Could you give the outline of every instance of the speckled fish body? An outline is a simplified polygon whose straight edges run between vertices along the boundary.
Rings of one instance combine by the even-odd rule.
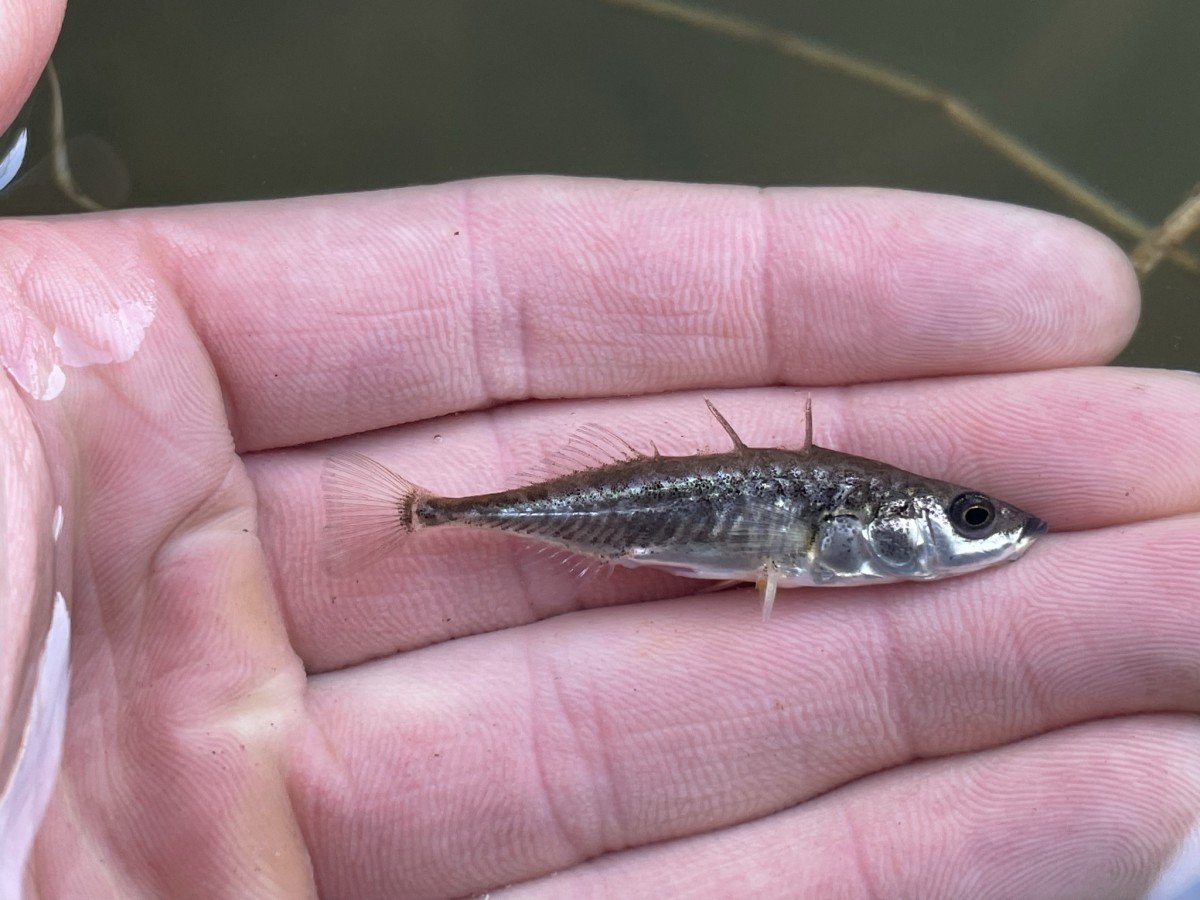
[[[812,445],[810,408],[806,444],[800,450],[748,447],[710,402],[709,408],[734,442],[733,451],[678,457],[625,452],[621,459],[512,490],[467,497],[442,497],[418,487],[368,457],[352,454],[330,458],[323,474],[328,526],[335,553],[356,553],[364,540],[386,548],[403,535],[425,528],[451,526],[489,528],[520,535],[596,559],[627,565],[649,565],[694,578],[758,583],[767,617],[777,587],[854,585],[872,582],[933,579],[959,575],[1019,557],[1047,527],[1040,519],[977,491],[917,475],[880,462]]]

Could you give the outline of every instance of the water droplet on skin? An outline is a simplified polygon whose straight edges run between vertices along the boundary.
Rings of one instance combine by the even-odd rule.
[[[441,443],[443,440],[443,436],[440,434],[435,434],[433,437],[433,441],[436,443]]]
[[[19,173],[25,161],[28,138],[27,129],[21,128],[11,146],[6,149],[0,157],[0,189],[6,187]]]

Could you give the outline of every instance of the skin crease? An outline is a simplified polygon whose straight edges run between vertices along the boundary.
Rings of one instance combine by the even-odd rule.
[[[128,362],[66,368],[62,395],[41,403],[2,381],[6,474],[38,468],[3,519],[10,566],[32,573],[56,502],[64,503],[73,675],[62,771],[35,846],[27,883],[30,897],[458,897],[509,886],[509,896],[1139,897],[1176,849],[1200,810],[1200,466],[1200,380],[1190,374],[1094,368],[1118,351],[1137,320],[1137,287],[1118,248],[1077,223],[1004,205],[879,190],[778,190],[517,178],[292,201],[0,222],[0,264],[3,308],[50,326],[96,297],[152,297],[153,319]],[[509,542],[465,533],[422,535],[373,568],[333,582],[321,567],[320,463],[335,446],[362,450],[446,494],[497,488],[560,446],[571,426],[594,421],[670,453],[725,446],[701,399],[710,396],[751,443],[786,445],[802,438],[802,392],[812,389],[818,443],[987,490],[1049,520],[1053,529],[1021,562],[960,580],[829,592],[782,592],[769,627],[760,622],[754,589],[695,596],[696,583],[635,572],[577,584]],[[7,63],[4,97],[19,95],[46,55],[60,6],[28,7],[24,63]],[[23,622],[40,595],[0,595]]]

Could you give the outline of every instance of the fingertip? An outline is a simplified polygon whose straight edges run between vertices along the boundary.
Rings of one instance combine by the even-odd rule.
[[[821,334],[821,342],[807,346],[809,358],[836,346],[836,356],[824,368],[849,367],[862,380],[968,372],[999,372],[1105,363],[1124,347],[1136,325],[1139,311],[1138,284],[1125,254],[1109,238],[1078,221],[1047,212],[989,200],[880,188],[772,189],[767,214],[768,243],[775,249],[767,282],[807,299],[803,328],[781,336],[789,346],[805,346],[805,334]]]
[[[14,119],[36,83],[50,55],[63,19],[65,0],[0,0],[0,19],[3,23],[0,33],[0,121],[5,128]]]
[[[1044,233],[1051,235],[1045,269],[1061,273],[1063,293],[1073,301],[1080,337],[1077,346],[1090,345],[1090,352],[1079,360],[1079,364],[1106,363],[1122,351],[1133,335],[1140,317],[1141,305],[1140,283],[1126,252],[1110,237],[1078,220],[1043,211],[1018,208],[1021,212],[1042,220]]]

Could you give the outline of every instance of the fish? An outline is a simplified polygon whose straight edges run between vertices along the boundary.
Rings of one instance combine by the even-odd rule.
[[[733,444],[731,451],[672,456],[639,451],[615,433],[595,425],[574,443],[574,459],[584,462],[584,469],[556,474],[518,488],[470,496],[442,496],[414,483],[370,457],[356,452],[337,453],[326,460],[322,470],[327,558],[334,565],[374,560],[416,533],[433,527],[483,528],[514,534],[600,563],[650,567],[726,585],[752,581],[760,593],[764,622],[770,618],[778,588],[843,586],[938,579],[962,575],[1020,558],[1048,527],[1044,520],[980,491],[916,474],[875,460],[821,447],[812,441],[812,397],[805,403],[805,440],[800,449],[749,447],[710,400],[704,402]]]

